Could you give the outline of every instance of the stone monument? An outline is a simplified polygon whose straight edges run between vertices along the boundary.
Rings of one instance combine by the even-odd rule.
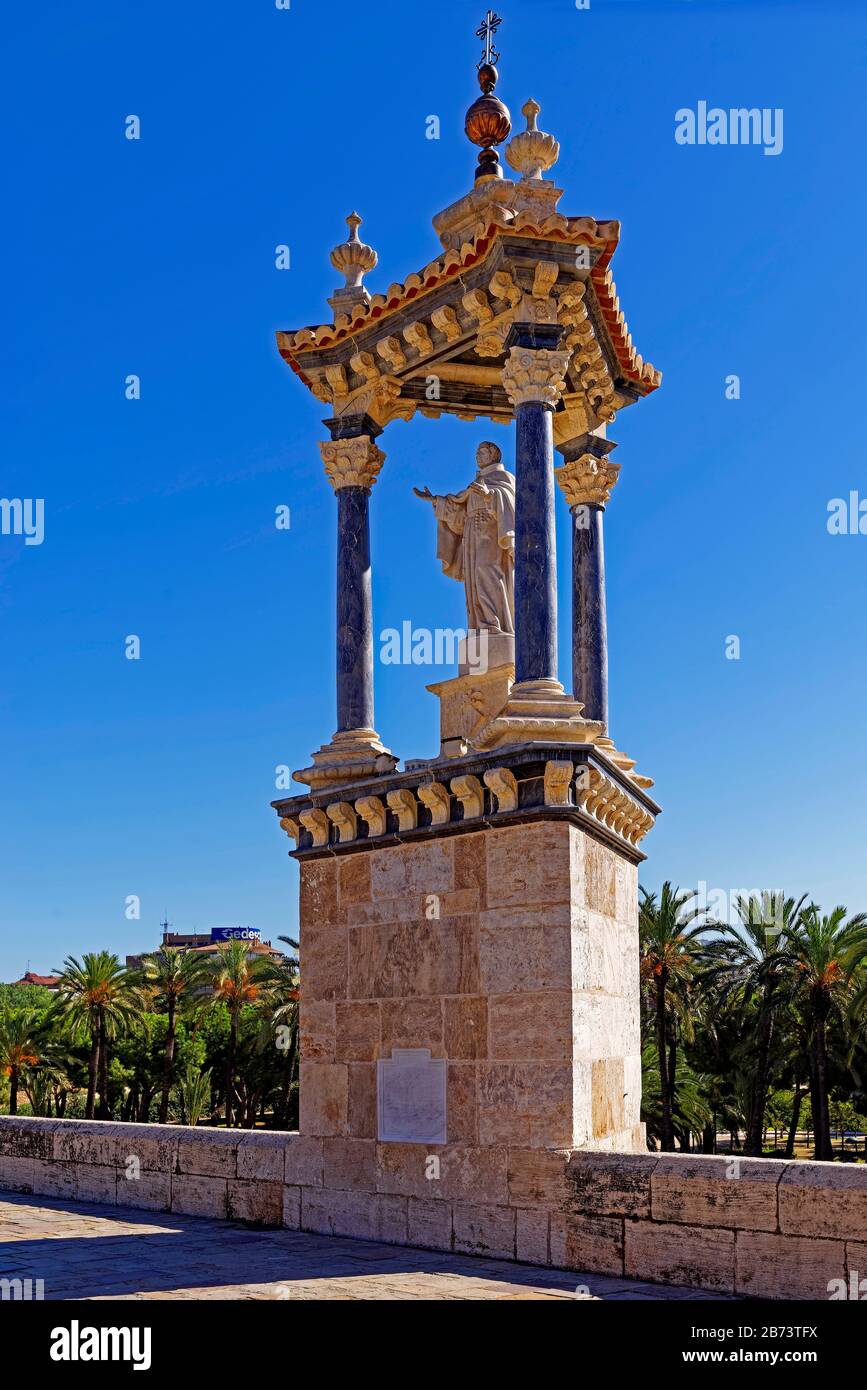
[[[277,334],[279,352],[303,385],[329,409],[321,454],[337,503],[337,730],[295,776],[307,791],[273,803],[301,867],[301,1137],[325,1146],[325,1184],[355,1195],[332,1206],[331,1228],[354,1233],[395,1194],[414,1193],[434,1222],[440,1190],[424,1180],[431,1155],[453,1171],[490,1172],[509,1155],[591,1148],[641,1152],[637,873],[642,842],[658,811],[645,778],[609,736],[603,516],[619,471],[607,431],[620,412],[657,389],[661,376],[634,348],[610,272],[620,224],[559,211],[562,191],[546,176],[560,152],[556,139],[538,128],[539,103],[525,103],[526,126],[505,149],[515,180],[504,178],[496,148],[511,132],[510,114],[498,97],[493,35],[497,20],[489,12],[478,73],[482,94],[466,115],[466,133],[482,149],[472,189],[432,219],[443,249],[426,266],[372,295],[363,282],[378,258],[358,237],[359,216],[350,217],[350,238],[331,254],[347,283],[332,296],[333,321]],[[442,567],[466,586],[468,628],[489,640],[491,661],[431,687],[442,703],[440,753],[399,763],[375,730],[369,513],[372,488],[385,461],[380,437],[395,421],[444,415],[505,426],[514,438],[514,479],[495,445],[479,445],[477,478],[455,496],[415,489],[434,508]],[[572,518],[572,689],[565,690],[558,672],[555,506],[559,486]],[[444,1226],[428,1243],[449,1243]]]

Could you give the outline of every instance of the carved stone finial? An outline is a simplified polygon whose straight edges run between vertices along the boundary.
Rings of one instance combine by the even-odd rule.
[[[513,137],[505,152],[507,160],[511,167],[521,174],[524,181],[541,181],[544,173],[555,164],[559,156],[559,142],[551,135],[538,129],[536,121],[542,107],[532,98],[522,106],[522,113],[526,118],[526,129]]]
[[[374,249],[360,240],[357,230],[363,219],[353,211],[346,219],[350,230],[348,240],[335,247],[330,254],[331,264],[345,276],[345,286],[337,291],[328,301],[336,313],[358,303],[368,304],[371,298],[363,285],[363,276],[378,264],[378,255]]]

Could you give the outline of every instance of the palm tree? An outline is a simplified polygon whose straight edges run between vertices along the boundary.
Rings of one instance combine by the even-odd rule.
[[[260,1047],[277,1047],[283,1058],[282,1078],[274,1112],[273,1126],[278,1129],[288,1127],[292,1087],[297,1074],[298,1044],[299,962],[295,955],[272,961],[263,971],[263,979],[267,984],[271,1009],[263,1021],[259,1042]],[[299,948],[298,941],[288,936],[279,936],[278,940],[292,947],[295,953]]]
[[[745,1155],[762,1156],[764,1121],[768,1090],[771,1048],[776,1013],[781,1002],[778,990],[784,964],[779,950],[786,933],[798,922],[806,896],[797,901],[780,893],[764,892],[760,896],[738,897],[735,904],[740,926],[722,922],[713,922],[720,938],[706,945],[704,955],[711,966],[707,978],[720,984],[723,997],[734,988],[745,1011],[754,1004],[755,1034],[755,1058],[753,1079],[747,1102],[747,1128],[743,1151]]]
[[[705,922],[689,927],[697,918],[704,915],[704,909],[691,905],[697,896],[696,891],[679,891],[666,880],[658,897],[642,888],[639,915],[639,929],[642,975],[651,988],[660,1083],[660,1142],[663,1151],[670,1152],[675,1149],[674,1102],[676,1083],[676,1030],[674,1026],[675,995],[679,996],[681,1017],[689,1018],[689,1010],[682,1007],[687,1001],[688,989],[697,967],[700,949],[699,938],[707,929]]]
[[[8,1009],[0,1013],[0,1069],[9,1079],[10,1098],[9,1103],[9,1115],[17,1115],[18,1087],[23,1084],[29,1069],[38,1063],[40,1056],[40,1034],[42,1030],[39,1016],[35,1010],[14,1010]]]
[[[707,1077],[695,1073],[686,1061],[678,1069],[673,1104],[673,1112],[677,1119],[679,1132],[701,1134],[713,1119],[713,1111],[707,1096]],[[641,1116],[647,1127],[647,1137],[653,1144],[662,1142],[662,1095],[660,1074],[655,1062],[654,1046],[648,1041],[642,1048],[642,1093]]]
[[[787,973],[790,997],[803,1011],[811,1040],[811,1076],[815,1137],[815,1159],[830,1160],[833,1156],[830,1133],[828,1073],[828,1023],[831,1016],[836,1014],[845,1028],[853,1005],[857,1003],[856,973],[867,959],[867,914],[857,914],[847,920],[847,908],[838,905],[830,915],[822,915],[819,907],[812,903],[785,932],[780,961]]]
[[[227,1127],[232,1127],[239,1020],[243,1006],[257,1002],[266,984],[264,977],[267,969],[261,959],[251,957],[248,942],[232,940],[219,948],[209,970],[214,1002],[224,1002],[229,1010],[230,1030],[226,1067],[225,1121]]]
[[[85,1118],[93,1120],[97,1090],[100,1098],[98,1118],[110,1118],[108,1091],[108,1038],[127,1030],[141,1013],[142,1001],[137,976],[123,967],[116,955],[102,951],[97,953],[85,953],[80,962],[74,957],[67,957],[59,974],[56,1013],[71,1024],[75,1031],[89,1033],[90,1043],[89,1074]]]
[[[165,1008],[167,1019],[162,1087],[158,1116],[158,1123],[167,1124],[169,1100],[172,1085],[177,1022],[179,1014],[201,1002],[201,993],[197,999],[197,991],[201,991],[207,967],[202,955],[192,952],[184,952],[177,948],[163,947],[154,955],[146,957],[142,965],[141,980],[146,990],[151,993],[160,1008]]]
[[[201,1071],[193,1065],[187,1067],[177,1083],[177,1089],[180,1097],[184,1123],[195,1127],[201,1116],[210,1104],[211,1092],[211,1070]]]

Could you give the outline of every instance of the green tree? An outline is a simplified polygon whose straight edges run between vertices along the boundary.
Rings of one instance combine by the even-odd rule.
[[[696,973],[700,958],[700,939],[706,928],[705,923],[690,925],[705,914],[702,909],[693,905],[696,891],[680,891],[667,881],[663,884],[659,897],[642,889],[639,913],[639,929],[642,976],[650,988],[660,1083],[660,1142],[662,1150],[669,1152],[675,1149],[674,1104],[676,1085],[676,1016],[689,1019],[688,1001],[689,987]]]
[[[201,1116],[209,1107],[211,1096],[211,1070],[204,1071],[194,1066],[189,1066],[180,1076],[176,1086],[179,1096],[183,1122],[196,1127]]]
[[[234,1101],[239,1021],[244,1005],[260,1003],[267,986],[265,979],[267,968],[262,959],[251,955],[248,944],[243,941],[231,941],[220,947],[209,967],[209,973],[214,1002],[226,1004],[230,1025],[225,1074],[225,1121],[227,1127],[232,1127],[234,1120]]]
[[[798,922],[806,897],[797,901],[780,893],[764,892],[761,896],[739,897],[735,904],[740,921],[738,926],[721,921],[713,924],[720,937],[706,945],[704,955],[710,965],[709,978],[719,980],[724,992],[734,988],[753,1029],[753,1072],[747,1100],[747,1126],[744,1150],[745,1155],[762,1156],[774,1023],[781,1001],[779,987],[783,974],[784,958],[779,951],[788,931]]]
[[[847,919],[847,908],[838,905],[831,914],[823,915],[817,905],[811,904],[785,932],[781,952],[781,961],[787,973],[790,998],[802,1011],[809,1030],[812,1056],[811,1079],[815,1137],[815,1159],[830,1160],[833,1156],[830,1133],[828,1027],[833,1016],[845,1027],[860,993],[855,984],[856,974],[867,960],[867,914],[857,914]]]
[[[108,1090],[108,1067],[109,1039],[128,1031],[142,1012],[142,999],[136,976],[124,968],[116,955],[103,951],[96,953],[85,953],[80,962],[74,957],[67,957],[59,974],[56,1014],[70,1024],[75,1032],[89,1035],[90,1051],[85,1119],[94,1119],[96,1093],[100,1098],[98,1118],[111,1118]]]
[[[40,1060],[42,1026],[40,1016],[34,1009],[16,1010],[6,1008],[0,1015],[0,1070],[8,1077],[9,1093],[9,1115],[16,1115],[18,1108],[18,1092],[28,1073]]]
[[[141,978],[145,989],[159,1007],[165,1010],[167,1021],[161,1096],[157,1121],[163,1124],[167,1123],[170,1093],[172,1087],[178,1017],[185,1013],[189,1013],[201,1006],[207,968],[204,958],[195,952],[183,952],[177,948],[163,947],[159,952],[145,958],[142,965]]]
[[[293,955],[269,963],[264,973],[268,988],[267,1006],[263,1019],[259,1045],[281,1056],[281,1072],[279,1088],[274,1107],[274,1127],[278,1129],[291,1128],[290,1117],[293,1093],[297,1094],[299,979],[298,959]],[[277,939],[298,951],[298,942],[289,936],[281,936]]]

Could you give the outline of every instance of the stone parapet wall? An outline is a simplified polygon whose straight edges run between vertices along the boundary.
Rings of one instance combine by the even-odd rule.
[[[766,1298],[828,1299],[830,1281],[867,1277],[867,1167],[716,1157],[449,1145],[431,1147],[340,1137],[0,1117],[0,1189],[190,1215],[200,1215],[468,1253]]]

